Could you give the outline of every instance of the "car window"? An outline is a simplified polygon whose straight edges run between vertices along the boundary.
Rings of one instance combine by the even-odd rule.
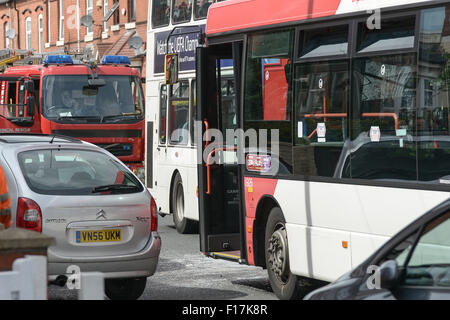
[[[418,230],[415,230],[412,234],[393,249],[380,263],[380,264],[388,260],[394,260],[396,261],[398,266],[402,267],[404,266],[413,246],[416,238],[417,238]]]
[[[426,226],[418,242],[413,251],[405,272],[405,276],[403,282],[404,285],[417,286],[427,286],[450,287],[450,211],[433,221]]]
[[[83,150],[73,150],[47,149],[45,150],[34,150],[19,153],[18,158],[22,172],[29,187],[34,191],[41,194],[64,195],[73,195],[114,194],[137,192],[144,190],[139,181],[116,160],[108,155],[100,152]],[[113,185],[109,188],[104,187]]]

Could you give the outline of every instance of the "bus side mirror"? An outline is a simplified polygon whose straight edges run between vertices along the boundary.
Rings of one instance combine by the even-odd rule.
[[[35,91],[34,84],[33,80],[26,80],[24,83],[25,89],[29,94],[33,94]]]
[[[28,96],[27,99],[27,112],[28,116],[32,116],[31,117],[35,115],[36,103],[34,96]]]
[[[179,59],[178,54],[169,54],[165,55],[165,85],[170,84],[170,85],[174,84],[178,82],[179,68]]]

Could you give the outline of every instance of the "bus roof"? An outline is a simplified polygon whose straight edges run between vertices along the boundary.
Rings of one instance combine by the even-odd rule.
[[[219,2],[214,4],[210,7],[207,20],[206,33],[209,36],[233,31],[257,28],[260,27],[329,16],[347,13],[365,11],[380,8],[398,6],[424,2],[431,2],[434,0],[294,0],[227,0],[229,1]]]

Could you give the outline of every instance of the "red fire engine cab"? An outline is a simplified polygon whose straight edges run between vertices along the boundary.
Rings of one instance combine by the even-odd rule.
[[[142,181],[145,177],[144,164],[145,141],[144,130],[145,121],[144,98],[139,72],[130,66],[130,60],[125,56],[104,56],[100,64],[75,63],[70,55],[50,55],[45,57],[41,65],[10,66],[0,77],[0,133],[36,133],[64,135],[81,139],[104,148],[116,156],[130,167]]]

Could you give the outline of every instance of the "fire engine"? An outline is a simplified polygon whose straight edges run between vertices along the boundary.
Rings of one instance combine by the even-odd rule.
[[[145,145],[144,126],[145,104],[139,71],[131,67],[130,59],[125,56],[104,56],[99,64],[92,62],[86,63],[73,59],[71,55],[63,54],[61,55],[48,55],[43,58],[41,64],[25,64],[8,67],[0,77],[0,133],[27,133],[64,135],[81,139],[104,148],[126,163],[141,180],[145,179],[144,159]],[[22,59],[23,55],[12,53],[0,62],[10,63]]]

